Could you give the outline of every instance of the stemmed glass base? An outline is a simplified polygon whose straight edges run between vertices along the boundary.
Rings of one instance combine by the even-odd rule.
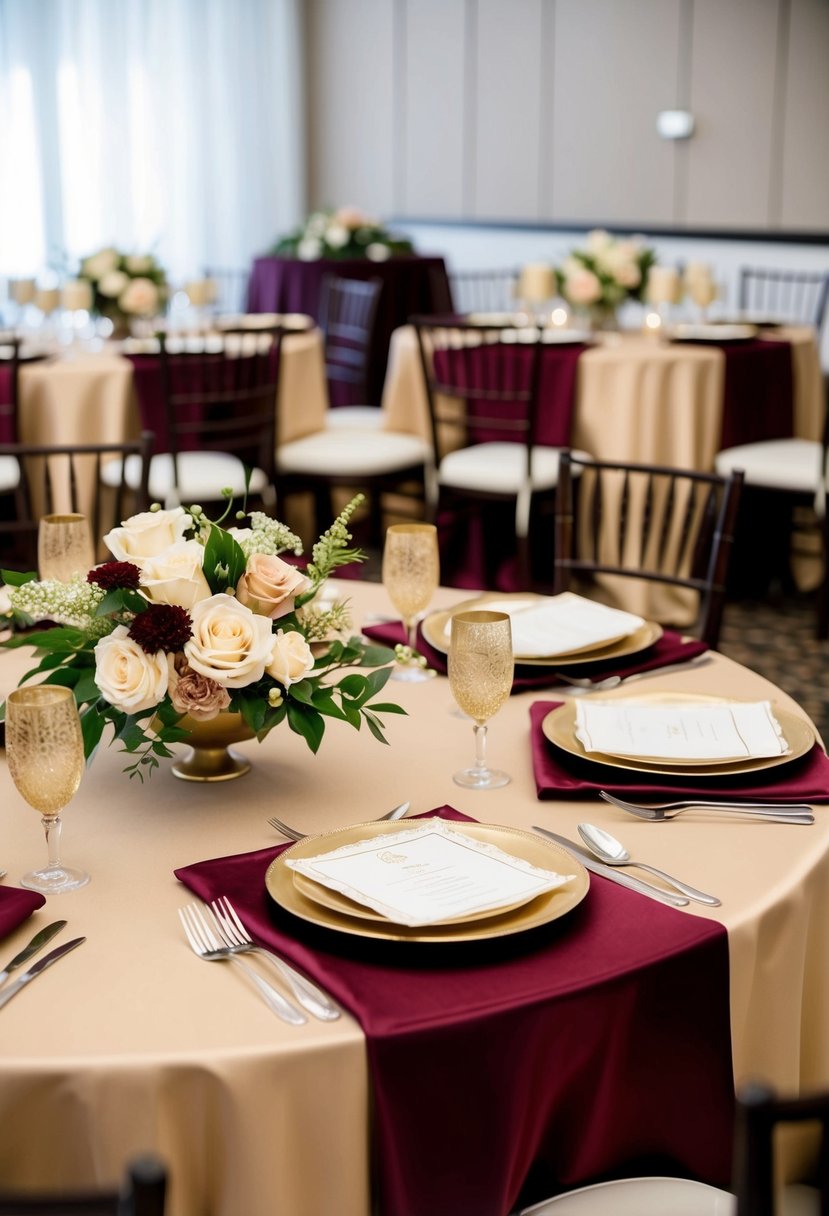
[[[30,871],[21,878],[20,883],[23,887],[46,894],[58,893],[79,888],[87,884],[90,880],[89,874],[81,870],[63,866],[53,867],[48,866],[40,870]]]
[[[459,771],[453,774],[453,781],[461,787],[473,789],[493,789],[503,787],[511,781],[511,777],[505,772],[498,770],[492,770],[484,766],[480,769],[475,767]]]
[[[397,661],[391,673],[391,679],[406,682],[423,682],[433,678],[438,674],[435,670],[428,667],[425,662],[419,660],[416,646],[417,638],[417,621],[409,622],[403,622],[408,641],[406,648],[396,647]]]
[[[409,666],[397,665],[393,670],[390,678],[394,680],[408,682],[422,682],[434,678],[437,674],[435,670],[419,666],[416,662],[412,662]]]

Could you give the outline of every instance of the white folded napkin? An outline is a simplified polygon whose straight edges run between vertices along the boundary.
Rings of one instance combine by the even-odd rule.
[[[718,761],[772,757],[786,754],[790,750],[769,702],[676,702],[644,703],[617,700],[577,703],[575,734],[586,750],[607,755],[648,759]]]
[[[556,596],[533,599],[519,597],[494,601],[487,606],[510,616],[514,655],[523,658],[549,658],[596,649],[631,635],[645,623],[644,618],[596,602],[570,592],[566,592]],[[451,617],[445,627],[446,636],[451,637]]]
[[[379,835],[311,858],[286,859],[286,865],[319,883],[377,911],[392,922],[413,927],[432,924],[527,902],[540,894],[557,889],[574,877],[544,870],[489,843],[475,839],[440,820],[432,820],[412,830]]]

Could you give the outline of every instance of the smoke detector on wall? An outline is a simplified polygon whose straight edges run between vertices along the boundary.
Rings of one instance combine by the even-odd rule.
[[[683,110],[665,110],[657,114],[656,125],[658,133],[662,138],[674,140],[690,138],[694,131],[694,117],[690,112]]]

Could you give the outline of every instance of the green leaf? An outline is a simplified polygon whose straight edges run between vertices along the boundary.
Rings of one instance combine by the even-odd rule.
[[[117,588],[109,591],[97,607],[95,616],[105,616],[120,612],[125,610],[137,614],[143,612],[148,606],[148,601],[136,591],[128,588]]]
[[[407,716],[407,711],[401,706],[394,703],[372,703],[371,710],[375,713],[389,713]]]
[[[337,686],[342,695],[354,699],[358,699],[364,694],[366,686],[367,677],[354,673],[342,679]]]
[[[260,696],[250,696],[246,697],[242,695],[237,698],[237,704],[244,720],[257,735],[264,728],[268,703]]]
[[[226,592],[228,587],[235,588],[246,567],[246,558],[238,542],[225,530],[215,525],[211,527],[205,549],[203,571],[213,594]]]
[[[91,708],[80,715],[81,727],[84,745],[84,754],[88,763],[92,759],[100,741],[106,721],[106,716],[95,708]]]
[[[381,646],[367,646],[362,651],[360,658],[360,666],[367,667],[377,667],[386,665],[395,661],[395,654],[393,650],[389,648]]]
[[[389,744],[383,732],[382,725],[378,719],[370,711],[364,710],[364,718],[373,736],[380,742],[384,744]]]
[[[325,726],[323,717],[316,711],[296,703],[288,702],[287,709],[287,714],[289,725],[294,732],[304,737],[311,751],[315,754],[318,750],[324,734]]]
[[[76,701],[81,704],[84,703],[97,701],[100,695],[95,679],[95,672],[88,669],[81,672],[73,672],[78,681],[74,684],[75,696]],[[72,669],[63,669],[67,671]]]
[[[28,572],[24,573],[2,569],[0,572],[0,577],[6,585],[14,587],[19,587],[24,585],[29,582],[37,581],[37,572]]]

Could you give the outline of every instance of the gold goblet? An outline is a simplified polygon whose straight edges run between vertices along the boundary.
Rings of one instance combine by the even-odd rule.
[[[94,564],[94,548],[88,522],[84,515],[75,513],[45,515],[39,520],[38,541],[38,566],[40,578],[67,582],[77,573],[87,573]]]
[[[402,619],[410,649],[416,651],[416,632],[418,615],[427,607],[438,585],[439,579],[439,559],[436,526],[429,524],[400,524],[387,528],[383,556],[382,579],[385,588]],[[413,682],[431,678],[435,673],[414,661],[405,666],[397,665],[391,678]]]
[[[458,613],[452,617],[450,645],[448,655],[448,677],[453,694],[461,710],[474,720],[475,760],[473,767],[452,774],[455,783],[470,789],[491,789],[506,785],[510,780],[508,773],[488,768],[486,756],[487,721],[493,716],[510,695],[514,672],[510,617],[504,613],[480,610]]]
[[[78,711],[72,690],[63,686],[42,684],[17,689],[10,693],[6,702],[6,749],[10,773],[19,793],[33,808],[41,813],[47,841],[48,859],[45,867],[25,874],[21,880],[24,887],[50,894],[78,888],[89,882],[89,875],[83,871],[64,867],[59,858],[61,826],[60,811],[77,792],[84,769],[84,748]]]

